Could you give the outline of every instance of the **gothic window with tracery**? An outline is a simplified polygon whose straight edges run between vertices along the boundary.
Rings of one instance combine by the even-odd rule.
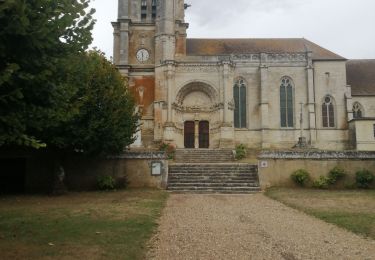
[[[246,110],[247,106],[246,89],[246,85],[243,79],[240,79],[235,82],[234,89],[233,90],[235,107],[234,114],[234,124],[235,128],[246,128],[247,126],[247,121],[246,119],[247,115]]]
[[[354,102],[353,109],[353,118],[355,119],[362,118],[363,116],[363,108],[360,103],[356,102],[355,104]]]
[[[293,83],[291,79],[287,77],[283,77],[281,81],[280,90],[280,111],[281,127],[294,127],[294,108],[293,87]]]
[[[332,97],[328,96],[326,96],[322,105],[322,111],[323,127],[335,127],[335,120],[334,105]]]

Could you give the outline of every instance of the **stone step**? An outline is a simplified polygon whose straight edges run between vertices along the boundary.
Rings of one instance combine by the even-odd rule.
[[[198,164],[190,165],[181,165],[171,164],[169,167],[169,168],[174,170],[179,169],[184,169],[193,170],[198,169],[198,170],[202,169],[206,170],[219,169],[223,169],[242,170],[257,170],[257,166],[249,165],[226,164],[213,164],[207,165],[200,163],[196,163]]]
[[[201,187],[191,186],[187,186],[182,188],[180,187],[168,187],[168,190],[171,191],[187,192],[190,191],[190,192],[194,191],[213,192],[226,192],[230,193],[249,192],[259,192],[261,188],[257,187]]]
[[[230,172],[177,172],[171,173],[170,171],[169,176],[172,177],[193,177],[191,178],[198,177],[212,177],[210,178],[219,177],[240,177],[244,178],[249,177],[253,177],[257,176],[255,172],[254,173],[244,172],[236,172],[238,173]]]
[[[227,180],[236,181],[241,181],[243,182],[257,180],[257,177],[255,176],[247,177],[243,177],[229,176],[231,177],[211,176],[210,177],[202,176],[193,177],[187,176],[183,176],[179,177],[170,177],[169,180],[174,182],[187,180],[198,181],[218,181],[222,182]]]
[[[228,162],[233,161],[233,151],[230,149],[177,149],[175,153],[175,161],[180,162]]]
[[[194,174],[205,173],[218,173],[229,174],[233,173],[233,174],[237,173],[246,174],[256,173],[256,170],[246,169],[240,169],[242,170],[234,169],[210,169],[212,170],[204,169],[175,169],[168,171],[173,174],[184,173],[190,173]]]
[[[232,162],[216,163],[189,163],[179,162],[177,163],[175,162],[170,164],[173,166],[185,166],[198,167],[205,166],[209,167],[211,166],[213,167],[218,166],[242,166],[253,167],[257,167],[257,165],[245,163]]]
[[[247,166],[229,165],[220,165],[220,164],[209,166],[202,164],[198,164],[197,162],[196,166],[184,165],[179,165],[181,166],[171,164],[169,167],[172,169],[207,169],[205,170],[214,169],[251,169],[255,170],[257,169],[256,166]]]
[[[195,183],[188,183],[182,182],[180,183],[170,183],[169,187],[192,187],[190,186],[197,187],[239,187],[257,187],[259,186],[258,183],[254,182],[242,183],[227,183],[229,182],[221,183],[201,183],[203,182]]]
[[[173,190],[167,190],[168,192],[178,194],[218,194],[222,195],[226,194],[241,195],[251,195],[260,192],[260,190],[250,191],[239,191],[221,190],[213,190],[209,191],[201,190],[177,190],[171,191]]]
[[[182,162],[189,163],[187,162],[194,163],[216,163],[225,162],[229,163],[233,161],[233,160],[229,158],[225,158],[217,157],[211,158],[207,156],[203,156],[200,158],[185,158],[187,157],[181,158],[175,157],[175,161],[178,162]]]
[[[229,193],[233,194],[242,193],[254,193],[260,190],[259,186],[258,171],[257,165],[233,162],[233,152],[229,149],[177,149],[175,156],[175,163],[169,164],[168,191],[181,192],[208,193]]]
[[[219,170],[173,170],[168,173],[173,174],[180,174],[180,175],[184,174],[188,174],[197,175],[201,174],[205,175],[205,174],[209,175],[213,175],[218,174],[218,175],[222,174],[226,174],[228,175],[232,174],[233,175],[238,174],[247,175],[256,174],[256,171],[242,170],[221,170],[217,169]]]
[[[175,178],[170,178],[169,181],[170,183],[185,182],[215,182],[219,183],[230,182],[236,182],[240,183],[247,182],[251,182],[258,181],[258,178],[254,177],[247,178],[233,177],[226,177],[228,178],[221,177],[223,178],[217,177],[209,177],[211,178],[203,177],[197,177],[191,178],[187,177]]]
[[[205,181],[198,180],[194,180],[182,179],[184,180],[174,181],[175,180],[168,182],[168,185],[172,186],[181,183],[189,183],[192,185],[197,184],[195,183],[208,184],[215,184],[220,185],[227,184],[234,185],[239,184],[254,183],[258,183],[258,180],[255,179],[251,180],[234,180],[216,181],[209,181],[205,180]]]

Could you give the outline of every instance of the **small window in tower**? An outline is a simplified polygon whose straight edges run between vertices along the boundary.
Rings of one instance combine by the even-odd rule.
[[[156,19],[157,9],[157,0],[152,0],[152,19]]]
[[[147,16],[147,0],[141,0],[141,18],[142,20],[146,20]]]
[[[373,131],[374,137],[375,139],[375,123],[373,126]]]

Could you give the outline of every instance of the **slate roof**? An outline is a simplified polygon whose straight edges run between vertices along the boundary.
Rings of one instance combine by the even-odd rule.
[[[192,38],[187,40],[187,55],[224,55],[233,54],[256,53],[288,53],[312,51],[312,56],[313,60],[346,60],[345,58],[319,46],[318,45],[303,38],[287,38],[271,39],[273,38],[265,39],[196,39]]]
[[[367,60],[351,60],[347,61],[346,67],[347,73],[347,84],[352,86],[352,96],[375,96],[375,59],[369,59]]]

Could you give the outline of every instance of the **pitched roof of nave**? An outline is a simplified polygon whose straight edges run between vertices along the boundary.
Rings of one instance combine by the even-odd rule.
[[[347,84],[352,86],[352,96],[375,96],[375,59],[365,59],[363,60],[349,60],[346,65],[347,73]]]
[[[271,39],[273,38],[265,39],[196,39],[187,39],[187,55],[218,55],[233,54],[256,53],[271,53],[302,52],[311,51],[313,60],[346,60],[346,59],[314,43],[303,38],[285,38]]]

